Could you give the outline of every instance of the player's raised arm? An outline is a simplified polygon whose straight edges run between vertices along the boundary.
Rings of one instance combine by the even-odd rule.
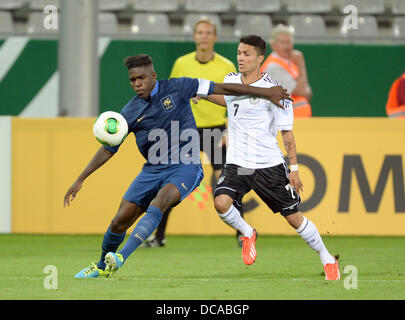
[[[266,98],[279,107],[283,109],[286,108],[279,102],[285,99],[287,100],[291,100],[290,96],[285,89],[281,86],[274,86],[270,88],[261,88],[248,85],[228,83],[215,83],[214,88],[213,94],[224,95],[231,95],[235,96],[246,95],[257,96]]]
[[[70,201],[73,201],[77,194],[80,190],[85,179],[110,159],[114,154],[103,146],[101,146],[83,171],[72,185],[67,191],[64,198],[64,206],[70,206]]]

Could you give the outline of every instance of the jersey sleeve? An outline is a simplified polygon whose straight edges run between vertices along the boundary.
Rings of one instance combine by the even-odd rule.
[[[120,146],[121,145],[115,146],[113,147],[104,145],[105,148],[111,152],[115,154],[116,153],[117,153]]]
[[[196,96],[200,96],[205,97],[213,93],[215,83],[211,81],[204,79],[197,79],[185,77],[180,78],[172,78],[171,81],[175,81],[176,86],[178,87],[179,91],[184,98],[188,100]]]
[[[237,73],[231,72],[224,77],[223,83],[236,83],[234,78],[236,74]],[[238,97],[229,95],[224,95],[225,102],[228,104],[235,100]]]
[[[271,106],[271,111],[272,111],[274,115],[275,121],[274,125],[281,131],[282,130],[292,130],[293,126],[293,121],[294,119],[292,102],[288,100],[283,100],[282,103],[286,109],[282,109],[270,102]]]

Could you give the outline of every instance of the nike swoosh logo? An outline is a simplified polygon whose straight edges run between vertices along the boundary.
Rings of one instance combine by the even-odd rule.
[[[182,185],[188,192],[188,189],[183,182]]]
[[[141,238],[138,234],[137,232],[134,237],[138,238],[139,239],[143,242],[145,240]]]
[[[139,122],[147,115],[143,115],[142,117],[137,119],[137,122]]]

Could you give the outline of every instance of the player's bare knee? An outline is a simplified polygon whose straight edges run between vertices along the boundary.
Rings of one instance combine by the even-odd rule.
[[[168,184],[162,188],[158,193],[156,197],[155,197],[149,205],[154,206],[158,208],[163,212],[164,212],[170,208],[175,203],[180,201],[181,197],[180,191],[179,191],[177,187],[172,184]]]
[[[133,203],[131,203],[123,199],[121,203],[120,207],[117,213],[111,222],[110,226],[110,230],[114,233],[120,234],[126,231],[146,210]]]
[[[127,230],[127,226],[122,221],[121,222],[119,217],[114,217],[111,222],[110,227],[111,232],[115,233],[120,234],[126,231]]]
[[[285,216],[285,218],[287,221],[293,228],[298,229],[301,225],[303,221],[303,217],[301,213],[302,212],[296,212],[296,213]]]
[[[176,202],[173,199],[172,201],[172,197],[160,197],[152,200],[151,204],[149,205],[160,209],[162,213],[169,209],[172,204]]]
[[[217,196],[216,196],[214,200],[214,204],[215,208],[218,213],[223,214],[227,212],[231,206],[232,204],[232,199],[229,197],[221,195]]]

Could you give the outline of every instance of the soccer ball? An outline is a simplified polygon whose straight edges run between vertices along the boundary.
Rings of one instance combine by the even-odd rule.
[[[119,113],[111,111],[106,111],[99,115],[95,121],[93,127],[93,131],[94,135],[98,141],[102,144],[106,146],[116,146],[120,144],[124,141],[128,134],[128,125],[125,118]]]

